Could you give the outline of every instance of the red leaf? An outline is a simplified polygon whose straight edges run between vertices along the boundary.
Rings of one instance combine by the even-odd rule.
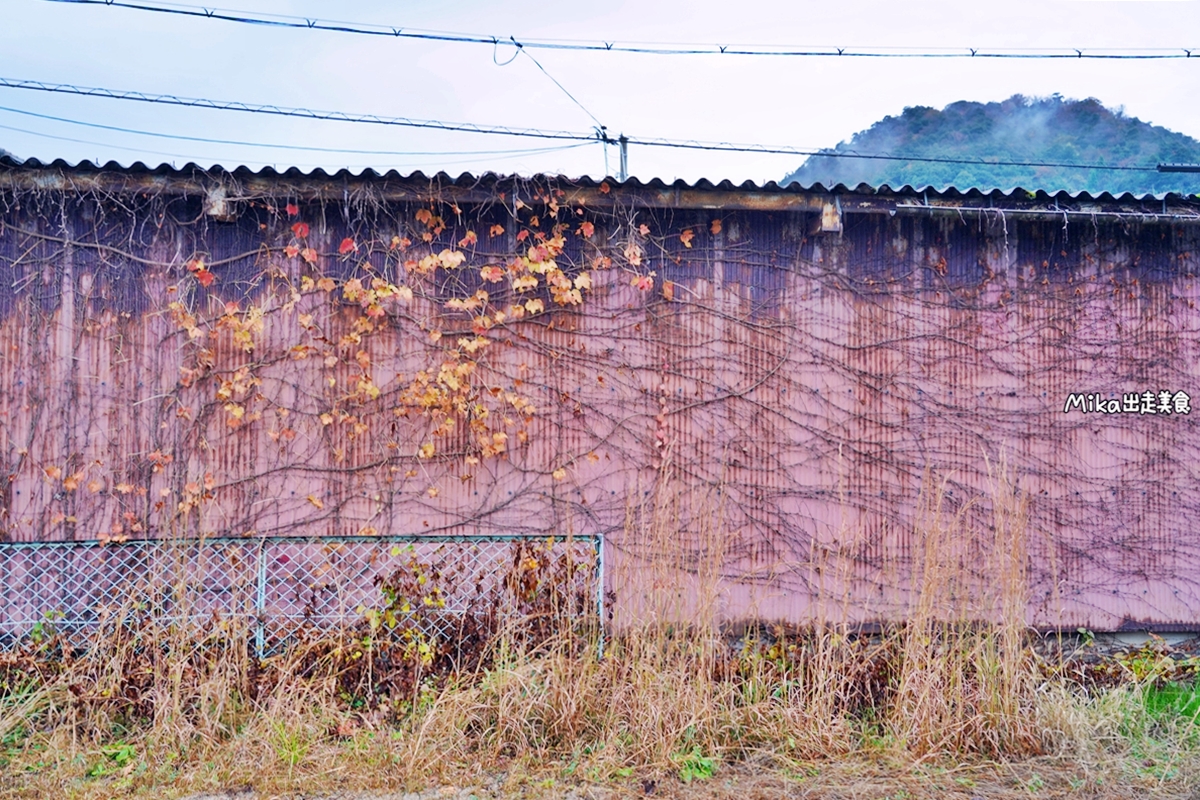
[[[288,203],[285,208],[286,212],[288,216],[295,216],[299,214],[299,209],[297,205],[292,203]]]
[[[522,242],[528,238],[529,232],[528,230],[522,230],[517,234],[516,238],[518,242]]]
[[[610,188],[607,182],[602,182],[599,187],[599,191],[603,194],[607,195],[610,191]]]
[[[310,229],[309,225],[307,223],[297,222],[292,227],[293,232],[297,238],[305,238],[309,235]]]
[[[594,232],[594,226],[592,222],[585,221],[579,226],[578,233],[586,238],[590,238]]]
[[[307,262],[314,265],[317,262],[318,256],[317,252],[312,248],[305,248],[301,253],[301,257]]]
[[[339,246],[338,253],[344,255],[358,250],[358,246],[352,238],[344,238]]]
[[[206,269],[200,269],[195,274],[198,281],[203,287],[210,287],[215,280],[215,275]]]

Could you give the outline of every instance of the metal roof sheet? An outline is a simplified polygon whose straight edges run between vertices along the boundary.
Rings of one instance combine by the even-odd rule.
[[[1050,201],[1136,203],[1172,201],[1195,202],[1198,196],[1171,193],[1121,194],[1036,190],[1014,187],[1008,190],[956,187],[871,185],[863,182],[853,186],[840,183],[826,186],[818,182],[808,185],[795,182],[784,185],[772,180],[761,184],[748,180],[737,184],[727,179],[716,182],[703,178],[691,183],[678,179],[669,183],[659,178],[643,181],[633,176],[622,182],[612,177],[595,178],[588,175],[573,178],[565,175],[510,175],[490,171],[477,175],[467,172],[455,176],[445,172],[426,174],[419,170],[405,174],[393,169],[382,172],[369,168],[356,172],[344,168],[331,173],[321,168],[305,171],[293,166],[280,172],[270,165],[257,169],[242,165],[228,167],[218,164],[207,167],[190,161],[179,168],[165,162],[153,167],[141,161],[125,164],[111,160],[102,164],[84,160],[72,163],[62,158],[47,162],[34,158],[21,159],[0,149],[0,167],[24,170],[55,170],[80,173],[120,173],[134,176],[187,177],[227,175],[234,178],[328,180],[427,182],[447,186],[474,187],[518,180],[545,180],[593,189],[607,182],[610,187],[628,189],[710,191],[797,194],[903,195],[946,200],[983,198],[1043,202]]]

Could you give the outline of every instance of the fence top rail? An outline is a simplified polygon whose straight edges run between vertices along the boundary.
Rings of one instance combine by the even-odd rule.
[[[227,536],[131,539],[123,542],[107,541],[96,539],[61,541],[17,542],[0,542],[0,551],[11,550],[54,548],[99,547],[111,549],[134,546],[191,546],[207,544],[238,544],[243,545],[266,544],[369,543],[392,544],[441,544],[471,542],[486,543],[529,542],[542,542],[553,539],[555,543],[597,543],[601,536],[593,534],[579,534],[556,536],[521,534],[401,534],[397,535],[344,535],[231,537]]]

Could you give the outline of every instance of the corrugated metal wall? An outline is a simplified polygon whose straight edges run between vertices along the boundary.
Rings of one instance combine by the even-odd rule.
[[[432,365],[471,323],[442,304],[480,288],[477,268],[416,277],[384,249],[338,257],[338,242],[404,235],[423,203],[310,203],[301,207],[324,273],[342,279],[369,273],[412,284],[418,296],[352,349],[342,345],[359,309],[314,289],[289,306],[304,264],[281,253],[291,220],[279,211],[290,190],[281,180],[278,195],[243,204],[235,222],[206,216],[200,198],[14,192],[6,198],[0,247],[0,532],[18,542],[203,532],[223,535],[399,533],[605,533],[612,544],[618,599],[622,569],[641,571],[664,543],[697,574],[720,558],[720,615],[803,621],[825,613],[865,620],[902,616],[930,537],[920,521],[922,487],[942,486],[945,515],[960,513],[964,532],[947,551],[978,590],[990,581],[993,485],[1003,460],[1029,503],[1027,559],[1032,585],[1030,621],[1042,625],[1200,629],[1200,554],[1193,520],[1200,519],[1198,411],[1188,415],[1063,413],[1070,393],[1186,392],[1200,402],[1195,227],[1169,223],[924,214],[845,214],[842,233],[821,233],[815,212],[644,209],[615,197],[610,209],[564,209],[563,218],[595,220],[592,241],[569,229],[562,263],[591,271],[595,287],[582,307],[495,328],[477,366],[481,389],[522,392],[538,409],[531,419],[509,409],[507,456],[470,465],[464,427],[436,439],[438,456],[416,456],[435,423],[392,413],[398,388]],[[503,223],[505,235],[481,239],[467,264],[500,262],[525,246],[512,238],[538,203],[515,215],[510,197],[493,205],[464,207],[421,253]],[[216,329],[204,342],[210,369],[167,309],[176,300],[202,320],[220,317],[229,301],[265,309],[252,353]],[[380,400],[355,407],[344,399],[363,371],[356,349],[364,350]],[[230,428],[216,388],[228,381],[250,417]],[[204,253],[217,282],[206,290],[182,266],[195,252]],[[190,484],[212,492],[197,516],[177,513]],[[337,365],[292,356],[297,343],[337,354]],[[666,539],[648,534],[656,507],[679,533]],[[636,268],[619,255],[630,241],[641,242],[647,261]],[[652,271],[654,290],[638,291],[630,277]],[[353,416],[327,425],[319,415],[336,406]],[[296,327],[301,314],[314,315],[311,332]],[[593,268],[602,253],[614,256],[611,268]]]

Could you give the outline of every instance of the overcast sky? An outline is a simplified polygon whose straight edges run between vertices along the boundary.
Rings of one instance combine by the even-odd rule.
[[[314,0],[223,0],[221,9],[510,37],[599,41],[899,48],[1197,48],[1197,59],[1164,61],[867,59],[711,55],[677,56],[532,50],[540,64],[588,110],[578,107],[527,56],[514,57],[514,47],[369,37],[320,31],[286,30],[114,8],[31,0],[0,2],[0,77],[365,114],[587,132],[600,120],[612,134],[814,147],[831,147],[881,118],[915,105],[940,107],[957,100],[995,101],[1014,95],[1092,97],[1131,116],[1200,138],[1200,0],[1088,0],[755,2],[655,2],[318,2]],[[20,111],[164,134],[300,146],[413,153],[562,147],[540,140],[293,119],[0,88],[0,147],[24,157],[236,165],[314,166],[460,172],[547,173],[600,176],[606,171],[605,150],[599,143],[541,153],[398,155],[320,152],[202,143],[98,129],[16,113]],[[630,147],[630,173],[642,179],[778,180],[801,163],[800,156],[675,151],[634,146]],[[607,170],[617,172],[616,149],[609,148]]]

